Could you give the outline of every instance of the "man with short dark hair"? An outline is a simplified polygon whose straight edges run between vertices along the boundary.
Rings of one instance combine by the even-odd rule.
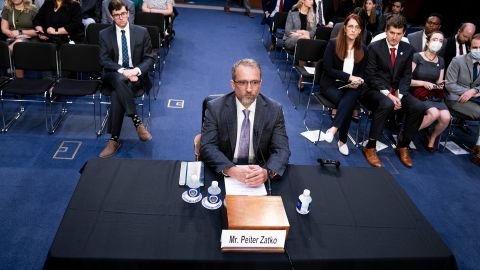
[[[411,33],[407,36],[410,45],[414,48],[415,52],[421,52],[425,50],[427,40],[427,36],[431,33],[435,31],[439,31],[441,27],[442,23],[442,16],[437,13],[431,13],[427,18],[425,22],[424,29],[416,32]],[[445,53],[446,39],[444,39],[442,46],[440,51],[436,54],[443,57],[444,53]]]
[[[152,136],[143,124],[136,112],[135,97],[136,91],[142,90],[147,91],[151,87],[151,83],[149,79],[148,73],[153,67],[154,59],[150,37],[148,32],[145,28],[128,23],[129,13],[125,3],[121,0],[112,0],[109,5],[109,11],[114,21],[113,25],[101,31],[99,36],[100,52],[100,62],[104,69],[103,80],[106,87],[112,90],[111,95],[110,116],[108,130],[111,135],[110,139],[103,150],[98,157],[105,158],[114,155],[121,146],[119,139],[125,113],[131,118],[140,140],[145,141],[151,140]]]
[[[372,122],[369,135],[369,139],[366,145],[363,149],[364,154],[369,164],[375,167],[382,167],[381,162],[376,153],[376,143],[382,134],[386,122],[392,112],[402,110],[403,116],[401,120],[402,127],[398,136],[398,141],[396,147],[396,151],[402,163],[409,168],[413,166],[408,147],[418,130],[423,119],[424,111],[424,104],[409,93],[412,74],[412,68],[413,48],[408,44],[401,41],[406,29],[406,20],[402,15],[396,14],[390,17],[385,28],[386,38],[369,44],[367,61],[365,72],[366,91],[362,94],[360,100],[368,109],[372,111]]]

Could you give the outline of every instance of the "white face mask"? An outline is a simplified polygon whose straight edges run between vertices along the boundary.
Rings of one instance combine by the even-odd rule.
[[[480,60],[480,49],[475,48],[477,49],[472,49],[471,51],[471,55],[473,59],[478,60]]]
[[[429,42],[428,46],[429,50],[435,53],[437,52],[441,49],[442,45],[443,44],[439,41],[433,41]]]

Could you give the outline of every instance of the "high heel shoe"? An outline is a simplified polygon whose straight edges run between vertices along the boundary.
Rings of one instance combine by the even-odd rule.
[[[427,152],[432,153],[433,153],[437,150],[436,149],[435,147],[431,147],[427,144],[429,144],[429,137],[431,136],[427,136],[425,137],[424,146],[427,151]]]

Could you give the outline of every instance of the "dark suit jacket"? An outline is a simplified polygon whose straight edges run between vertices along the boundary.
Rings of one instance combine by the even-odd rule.
[[[394,67],[392,68],[390,60],[390,53],[386,39],[384,39],[371,43],[368,48],[368,54],[366,67],[365,69],[366,89],[375,91],[392,89],[399,89],[402,95],[408,95],[409,92],[412,74],[412,67],[413,49],[407,42],[400,42],[398,48],[396,55],[396,61]]]
[[[446,39],[445,54],[444,53],[445,67],[447,68],[454,57],[456,57],[457,44],[456,42],[455,35]],[[470,51],[469,50],[467,45],[467,51],[463,53],[466,54]]]
[[[348,83],[349,76],[351,75],[343,71],[343,66],[344,62],[343,59],[339,59],[335,53],[336,39],[333,39],[328,42],[325,52],[323,61],[323,74],[320,83],[320,88],[322,89],[337,88]],[[354,64],[352,75],[364,78],[364,70],[366,62],[367,56],[367,52],[366,47],[362,47],[366,56],[358,63]]]
[[[204,162],[218,173],[226,168],[234,166],[233,159],[237,137],[237,116],[235,99],[236,99],[234,92],[232,92],[209,102],[208,101],[202,130],[200,156]],[[290,154],[288,139],[286,134],[284,118],[282,107],[279,103],[261,94],[257,97],[253,133],[253,148],[257,161],[262,167],[270,169],[280,175],[284,174]]]
[[[152,52],[151,40],[148,31],[143,27],[131,24],[129,24],[130,36],[130,48],[132,56],[132,64],[140,69],[142,73],[140,79],[141,79],[145,89],[150,89],[151,85],[148,74],[148,72],[152,70],[154,62],[154,58]],[[99,42],[100,46],[100,62],[105,72],[117,72],[122,66],[118,64],[119,52],[117,44],[115,23],[111,26],[99,32],[100,40]]]

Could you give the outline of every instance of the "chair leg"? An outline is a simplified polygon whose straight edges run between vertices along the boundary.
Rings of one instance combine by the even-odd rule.
[[[7,133],[10,127],[23,115],[25,111],[25,108],[22,103],[18,111],[14,113],[14,115],[7,120],[5,118],[6,112],[5,114],[3,101],[2,99],[2,115],[3,121],[2,119],[3,125],[2,133]]]
[[[52,107],[54,102],[52,101],[47,101],[46,104],[47,108],[46,117],[46,128],[48,133],[50,134],[54,134],[54,133],[66,117],[66,116],[68,112],[65,102],[62,102],[62,105],[60,113],[54,121],[53,118],[53,111]]]

